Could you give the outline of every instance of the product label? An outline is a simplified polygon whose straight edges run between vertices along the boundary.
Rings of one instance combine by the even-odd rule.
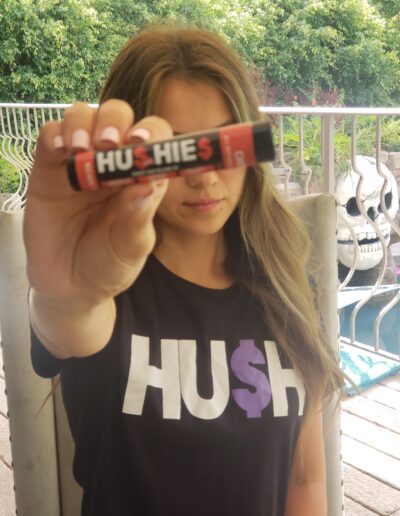
[[[71,178],[71,184],[75,183],[74,187],[84,190],[95,190],[103,186],[110,186],[113,181],[118,181],[118,185],[126,184],[137,181],[144,182],[151,180],[154,175],[161,177],[173,177],[177,175],[204,172],[252,165],[256,163],[256,156],[253,129],[255,124],[249,123],[242,123],[221,128],[213,131],[181,136],[170,140],[98,152],[89,152],[79,153],[70,160],[68,167]],[[269,127],[266,122],[257,129],[268,134]]]
[[[240,125],[223,128],[220,131],[219,135],[221,147],[222,157],[224,168],[231,168],[240,167],[255,163],[255,153],[252,128],[250,125],[240,124]]]

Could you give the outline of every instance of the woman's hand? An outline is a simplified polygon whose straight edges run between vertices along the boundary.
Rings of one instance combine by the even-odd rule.
[[[161,140],[172,137],[172,130],[166,121],[157,117],[146,117],[135,126],[133,110],[126,102],[112,99],[106,102],[96,110],[83,103],[77,103],[65,111],[64,120],[49,122],[42,128],[38,137],[35,160],[29,183],[23,229],[27,258],[27,270],[29,282],[36,291],[59,301],[81,300],[90,304],[96,304],[113,297],[129,287],[136,278],[155,244],[154,215],[167,189],[168,180],[161,180],[151,183],[109,188],[90,192],[75,192],[69,184],[66,168],[66,160],[71,153],[89,149],[104,150],[127,144],[132,141],[138,128],[141,136],[149,134],[149,140]]]

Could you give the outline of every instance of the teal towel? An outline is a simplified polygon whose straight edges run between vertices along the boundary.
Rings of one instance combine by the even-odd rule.
[[[369,387],[387,377],[400,372],[400,362],[384,357],[368,351],[356,348],[347,344],[341,343],[340,348],[341,368],[347,375],[357,386],[361,391]],[[358,394],[354,387],[346,380],[346,391],[349,396],[353,396]]]

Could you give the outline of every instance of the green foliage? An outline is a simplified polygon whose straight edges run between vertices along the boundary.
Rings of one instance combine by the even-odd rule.
[[[321,160],[321,118],[314,116],[309,117],[304,116],[304,149],[303,158],[306,164],[312,168],[314,178],[321,179],[323,175]],[[347,117],[343,119],[337,116],[335,123],[334,145],[335,153],[335,174],[339,174],[349,169],[349,156],[351,156],[351,119]],[[295,116],[286,116],[284,120],[284,140],[285,160],[292,167],[295,177],[299,178],[301,171],[300,138],[300,119]],[[362,116],[357,119],[357,129],[356,152],[363,155],[376,156],[376,116]],[[400,152],[400,119],[386,116],[381,123],[381,151]]]
[[[263,83],[268,85],[274,94],[269,96],[269,102],[286,103],[295,97],[302,103],[311,104],[321,99],[320,92],[334,92],[346,105],[398,105],[400,101],[400,0],[286,0],[18,0],[0,0],[0,102],[72,102],[78,100],[95,102],[111,62],[124,42],[148,23],[168,22],[193,25],[208,28],[221,34],[239,53],[250,69],[255,69]]]
[[[377,124],[375,115],[368,117],[359,117],[357,124],[357,153],[373,156],[376,152],[376,130]],[[398,118],[386,117],[381,123],[381,150],[392,152],[400,152],[400,121]]]
[[[284,148],[286,155],[286,161],[292,167],[295,178],[299,178],[302,171],[301,164],[301,157],[312,170],[314,178],[319,179],[323,178],[323,173],[321,159],[321,143],[322,129],[321,118],[314,116],[308,117],[304,116],[303,133],[304,142],[303,157],[300,153],[300,121],[298,116],[289,116],[284,118]],[[334,138],[335,158],[335,173],[338,174],[348,169],[348,159],[350,154],[351,142],[350,136],[346,132],[341,120],[336,123]]]
[[[379,12],[386,18],[399,17],[400,11],[400,0],[370,0],[371,4],[376,6]]]
[[[344,103],[348,105],[395,104],[400,99],[397,95],[397,71],[399,67],[399,57],[393,53],[388,53],[382,42],[385,30],[384,21],[368,3],[362,0],[305,1],[297,10],[287,11],[279,27],[279,39],[277,49],[277,62],[265,63],[265,75],[282,90],[290,88],[312,101],[309,93],[316,89],[342,91]]]
[[[394,96],[397,100],[397,104],[399,103],[400,93],[400,68],[398,64],[400,59],[400,0],[370,0],[372,4],[374,4],[384,20],[384,31],[381,39],[387,52],[391,52],[397,57],[397,65],[393,72],[396,76],[394,82],[394,86],[396,90]]]
[[[359,44],[348,47],[344,47],[338,50],[337,55],[337,60],[340,65],[335,73],[336,84],[341,90],[345,91],[345,102],[349,105],[360,105],[364,106],[377,105],[390,105],[394,103],[393,100],[396,96],[397,85],[395,80],[397,75],[396,70],[399,65],[398,60],[394,53],[385,53],[382,42],[378,41],[371,41],[363,40]]]
[[[66,1],[52,0],[21,0],[17,2],[10,0],[0,0],[0,100],[4,102],[71,102],[76,100],[95,101],[111,60],[111,53],[115,53],[122,43],[115,37],[104,16],[94,9],[89,0],[70,0]]]
[[[0,193],[13,193],[17,191],[20,181],[19,174],[15,168],[0,156]]]

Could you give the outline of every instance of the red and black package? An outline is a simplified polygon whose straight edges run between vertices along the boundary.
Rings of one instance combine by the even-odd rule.
[[[181,135],[172,139],[156,142],[139,144],[106,151],[94,151],[80,152],[69,158],[67,166],[70,183],[75,190],[96,190],[103,187],[116,186],[137,182],[151,181],[156,177],[175,177],[181,175],[253,165],[257,163],[274,160],[274,149],[270,124],[264,121],[235,124],[204,132]]]

